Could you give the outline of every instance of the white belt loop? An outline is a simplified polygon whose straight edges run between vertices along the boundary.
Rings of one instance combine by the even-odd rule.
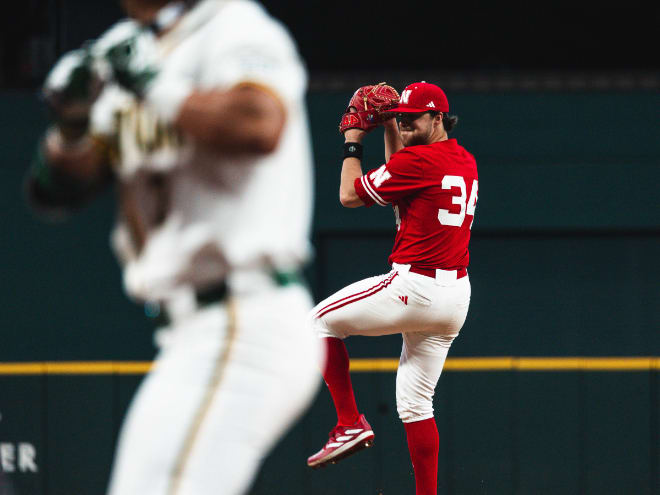
[[[392,263],[392,268],[398,272],[402,274],[407,274],[412,266],[410,264],[406,264]]]
[[[446,286],[452,286],[456,284],[457,277],[458,271],[456,270],[448,270],[436,269],[436,278],[435,276],[436,285],[448,287]]]

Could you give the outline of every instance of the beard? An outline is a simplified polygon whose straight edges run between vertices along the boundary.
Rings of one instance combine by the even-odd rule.
[[[413,132],[409,131],[405,131],[400,133],[402,141],[404,147],[429,144],[430,133],[422,132],[421,130],[417,130]]]

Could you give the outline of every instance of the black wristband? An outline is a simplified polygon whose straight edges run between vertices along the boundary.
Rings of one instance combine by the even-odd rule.
[[[356,159],[362,160],[363,151],[363,147],[361,143],[355,142],[345,142],[343,149],[343,158],[345,159],[351,157],[358,158]]]

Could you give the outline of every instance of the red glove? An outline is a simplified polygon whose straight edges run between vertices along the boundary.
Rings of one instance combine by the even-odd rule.
[[[356,128],[369,132],[386,120],[395,116],[391,113],[383,113],[397,105],[399,101],[399,93],[392,87],[383,82],[376,85],[369,85],[358,88],[352,97],[339,125],[339,131],[343,134],[347,129]]]

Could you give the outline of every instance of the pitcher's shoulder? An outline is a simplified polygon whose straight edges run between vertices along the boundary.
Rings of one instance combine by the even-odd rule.
[[[473,153],[463,146],[459,144],[457,144],[457,148],[461,151],[460,152],[465,158],[467,160],[474,162],[476,167],[476,159]]]

